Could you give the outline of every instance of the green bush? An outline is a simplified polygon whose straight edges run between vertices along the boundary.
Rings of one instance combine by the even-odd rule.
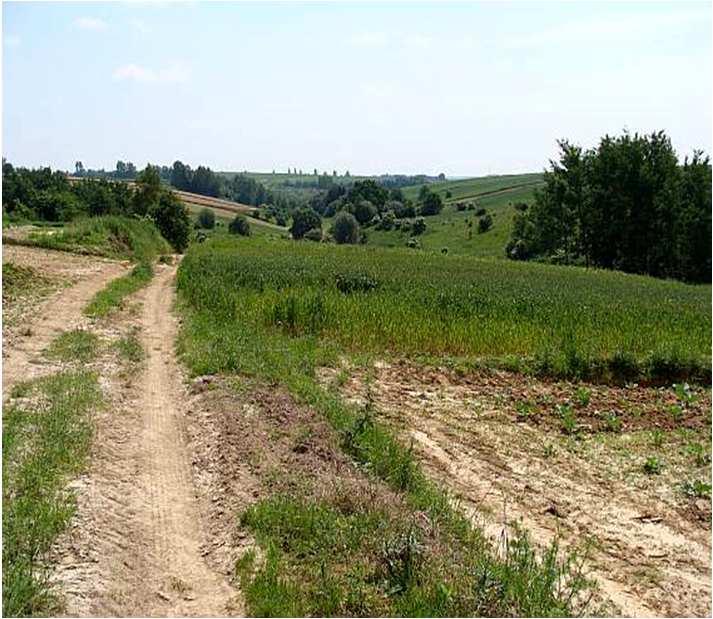
[[[242,236],[251,236],[251,231],[249,222],[245,216],[241,215],[236,215],[234,219],[230,223],[228,228],[230,234],[236,234]]]
[[[216,221],[215,215],[212,209],[204,208],[199,212],[198,219],[198,223],[202,228],[207,229],[214,229]]]
[[[337,244],[355,244],[359,242],[360,229],[359,224],[353,215],[345,211],[341,211],[336,216],[332,226],[331,233]]]

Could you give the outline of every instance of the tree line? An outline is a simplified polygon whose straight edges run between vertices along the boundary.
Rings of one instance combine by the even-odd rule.
[[[111,215],[148,218],[153,221],[161,233],[172,245],[176,251],[181,252],[187,247],[190,229],[190,220],[186,207],[173,192],[161,184],[160,167],[149,165],[135,177],[136,183],[132,185],[99,178],[87,178],[71,183],[65,173],[47,168],[34,169],[16,168],[6,161],[2,162],[3,188],[2,196],[3,216],[12,221],[33,221],[68,222],[78,218]]]
[[[534,204],[515,216],[512,237],[505,250],[510,258],[528,260],[533,259],[565,264],[579,264],[694,282],[710,282],[711,275],[711,167],[709,158],[699,151],[680,162],[668,136],[662,131],[647,135],[604,136],[596,148],[585,150],[566,141],[559,142],[560,156],[544,174],[545,187],[535,192]]]

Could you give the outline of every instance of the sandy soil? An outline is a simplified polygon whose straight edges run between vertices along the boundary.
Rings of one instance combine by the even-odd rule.
[[[699,393],[699,400],[685,415],[693,419],[708,417],[705,424],[673,430],[662,424],[664,445],[653,447],[650,436],[659,428],[654,414],[650,430],[627,431],[626,424],[620,433],[593,433],[570,438],[545,421],[536,424],[518,422],[514,404],[524,399],[549,402],[551,408],[575,392],[576,385],[542,382],[507,373],[484,373],[464,379],[444,370],[429,370],[405,364],[379,364],[373,372],[324,370],[323,380],[340,384],[345,397],[360,405],[370,401],[383,419],[394,426],[406,440],[411,441],[428,473],[453,491],[463,506],[496,541],[514,523],[525,527],[539,544],[547,544],[557,536],[568,549],[587,547],[592,576],[599,582],[603,600],[612,602],[610,612],[631,616],[711,616],[711,582],[710,500],[684,498],[678,484],[694,474],[710,481],[710,466],[695,466],[685,448],[691,439],[710,444],[710,391]],[[614,401],[625,410],[627,401],[635,403],[630,414],[632,427],[671,396],[656,389],[621,389],[600,386],[592,388],[590,408],[608,409]],[[646,475],[641,468],[642,459],[651,454],[660,454],[665,464],[661,475]]]
[[[88,321],[82,314],[82,310],[94,294],[100,290],[111,280],[124,274],[128,265],[115,261],[75,256],[70,254],[29,247],[5,245],[3,249],[3,261],[9,261],[18,265],[31,267],[46,277],[69,283],[69,287],[57,292],[34,307],[26,308],[22,317],[12,328],[3,331],[3,400],[17,382],[34,378],[43,374],[41,353],[57,335],[64,331],[84,326]]]
[[[137,297],[143,306],[134,318],[126,319],[132,328],[139,328],[147,357],[136,375],[113,376],[113,404],[97,421],[97,432],[89,472],[75,484],[78,494],[78,512],[72,533],[61,544],[57,579],[65,595],[68,615],[87,616],[223,616],[241,613],[240,602],[226,575],[210,567],[205,559],[207,532],[206,511],[199,503],[192,479],[191,458],[186,441],[184,420],[187,392],[174,353],[177,322],[172,310],[175,266],[158,266],[154,281]]]

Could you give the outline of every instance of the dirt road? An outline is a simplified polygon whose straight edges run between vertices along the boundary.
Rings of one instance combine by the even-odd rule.
[[[137,377],[112,377],[113,403],[97,422],[97,432],[90,470],[78,483],[78,511],[73,533],[60,551],[58,580],[66,599],[68,614],[82,616],[223,616],[239,613],[240,609],[226,575],[220,573],[207,564],[205,509],[201,507],[193,484],[190,455],[185,435],[184,423],[186,391],[174,352],[177,321],[172,312],[175,266],[158,265],[153,281],[137,296],[143,307],[131,326],[140,328],[140,337],[147,356]]]
[[[4,337],[2,382],[4,400],[15,384],[20,381],[30,379],[40,374],[41,353],[57,335],[66,330],[77,328],[85,319],[82,314],[82,310],[96,292],[102,289],[111,280],[124,274],[127,266],[118,262],[71,256],[63,253],[27,247],[5,246],[3,250],[3,261],[11,260],[20,265],[33,267],[42,273],[52,270],[66,275],[71,268],[75,282],[68,288],[42,302],[31,315],[24,318],[19,334],[15,337]]]

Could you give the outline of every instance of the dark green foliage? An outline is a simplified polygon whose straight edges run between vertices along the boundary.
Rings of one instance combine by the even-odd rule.
[[[307,207],[302,207],[295,210],[292,215],[293,221],[290,231],[294,239],[300,239],[304,237],[308,231],[315,228],[321,230],[321,218],[315,211]]]
[[[241,215],[237,215],[230,223],[228,229],[231,234],[237,234],[243,236],[250,236],[251,232],[249,222],[245,216]]]
[[[177,189],[198,194],[216,197],[221,195],[223,183],[221,177],[214,173],[210,168],[203,166],[199,166],[195,171],[180,161],[176,161],[170,170],[168,178],[171,185]]]
[[[698,151],[681,166],[669,139],[662,131],[646,136],[625,134],[619,137],[605,136],[596,149],[585,151],[566,142],[560,142],[561,157],[544,176],[545,187],[537,192],[534,205],[516,215],[511,240],[507,247],[508,256],[518,259],[540,258],[561,263],[588,264],[606,268],[700,282],[711,281],[711,168],[709,159]]]
[[[424,217],[417,217],[413,222],[412,226],[411,231],[413,235],[419,235],[425,232],[427,226]]]
[[[378,213],[376,206],[367,200],[361,200],[352,206],[353,215],[361,225],[365,225],[372,221],[372,220]]]
[[[493,220],[490,214],[487,213],[478,219],[478,233],[483,233],[487,232],[491,228],[493,224]]]
[[[158,198],[158,202],[151,208],[150,215],[162,235],[172,246],[176,252],[181,253],[187,248],[190,234],[190,219],[186,207],[173,192],[161,191]]]
[[[215,214],[212,209],[207,208],[203,208],[199,213],[198,218],[198,223],[202,228],[207,229],[213,229],[215,226]]]
[[[359,242],[360,230],[359,224],[353,215],[345,211],[341,211],[336,216],[332,226],[331,233],[336,243],[341,244],[355,244]]]
[[[430,191],[426,191],[421,203],[419,210],[419,214],[426,216],[438,215],[443,208],[443,203],[441,195]]]
[[[304,239],[316,242],[322,242],[322,233],[321,228],[312,228],[304,234]]]
[[[336,277],[336,286],[339,291],[345,294],[349,294],[355,292],[368,292],[374,290],[378,287],[378,281],[368,274],[364,273],[339,273]]]

